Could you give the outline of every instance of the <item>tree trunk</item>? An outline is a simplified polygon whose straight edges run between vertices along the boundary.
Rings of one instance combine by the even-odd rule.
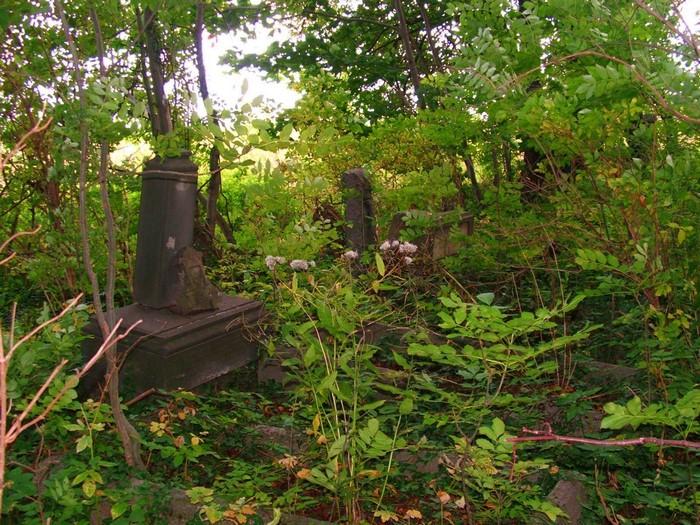
[[[154,105],[151,109],[151,122],[156,135],[164,135],[172,132],[173,128],[169,105],[165,95],[164,86],[165,82],[161,62],[161,56],[162,48],[160,44],[156,29],[156,15],[149,7],[144,10],[143,33],[148,60],[153,91],[152,98]],[[147,81],[144,81],[144,85],[148,85]],[[137,18],[140,14],[137,10]]]
[[[145,32],[142,16],[137,8],[136,14],[137,26],[139,34],[141,35],[139,45],[140,67],[144,90],[146,95],[148,111],[149,121],[151,125],[151,130],[154,136],[158,136],[158,120],[154,113],[156,106],[148,73],[148,64],[147,53],[144,36]]]
[[[521,149],[524,161],[524,165],[520,175],[520,179],[523,185],[523,198],[530,200],[536,197],[543,191],[545,184],[545,178],[543,173],[538,167],[541,162],[545,159],[544,155],[532,147],[525,144],[525,140],[523,140],[523,145]]]
[[[235,238],[231,227],[227,221],[223,217],[217,208],[216,212],[215,219],[218,225],[227,241],[231,244],[235,244]],[[207,203],[206,199],[198,191],[198,200],[201,206],[206,207]]]
[[[80,122],[80,140],[81,154],[79,168],[79,217],[84,265],[91,284],[94,307],[104,340],[108,338],[110,330],[107,318],[102,310],[99,285],[91,259],[87,218],[87,183],[89,132],[86,121],[83,117]],[[113,293],[116,255],[114,237],[114,224],[107,193],[106,174],[109,157],[108,145],[103,141],[100,150],[100,182],[102,199],[108,236],[108,265],[108,290],[107,299],[108,315],[113,321],[114,315]],[[110,401],[118,433],[124,447],[125,459],[129,466],[144,469],[140,455],[138,435],[126,418],[119,403],[118,392],[118,374],[112,378],[113,385],[110,389]],[[68,25],[61,0],[55,0],[55,6],[58,17],[61,21],[66,39],[71,52],[75,78],[78,89],[80,104],[83,115],[87,104],[83,78],[77,49]],[[95,29],[101,74],[104,75],[103,48],[100,28],[95,10],[90,9]],[[108,361],[109,370],[115,371],[116,348],[111,348],[114,358]]]
[[[493,177],[494,175],[494,186],[499,189],[501,182],[501,171],[498,160],[498,156],[496,146],[493,146],[491,150]]]
[[[475,200],[478,206],[480,207],[483,197],[482,193],[477,180],[474,166],[473,161],[470,155],[467,155],[465,158],[467,169],[468,176],[470,180]]]
[[[427,41],[429,45],[433,59],[435,71],[442,71],[442,62],[433,37],[432,30],[432,25],[430,21],[429,15],[425,6],[423,0],[418,0],[418,5],[426,32]]]
[[[508,182],[513,182],[512,157],[510,146],[509,142],[504,142],[502,146],[503,150],[502,152],[504,168],[505,175]]]
[[[217,203],[221,188],[221,176],[220,153],[215,143],[210,150],[209,159],[209,166],[210,176],[208,188],[207,207],[207,213],[206,220],[208,236],[207,242],[210,244],[210,248],[214,246],[218,211],[217,208]],[[194,39],[196,51],[196,58],[198,74],[198,81],[201,99],[205,100],[209,98],[209,94],[203,52],[202,37],[204,25],[204,16],[205,4],[199,1],[197,5]],[[219,128],[219,121],[217,113],[212,109],[211,119],[214,125]]]
[[[420,76],[416,64],[413,47],[407,23],[403,9],[401,0],[394,0],[394,6],[399,22],[399,26],[398,31],[404,47],[405,53],[405,57],[411,81],[413,85],[419,109],[424,109],[425,106],[421,91],[420,82]]]
[[[544,173],[538,169],[538,165],[545,160],[545,155],[528,143],[528,137],[521,137],[521,151],[523,155],[524,165],[520,175],[520,179],[523,185],[522,196],[523,200],[529,201],[539,196],[545,186]],[[542,83],[538,78],[528,85],[526,91],[528,94],[542,87]],[[525,0],[518,0],[518,6],[520,14],[525,11]]]

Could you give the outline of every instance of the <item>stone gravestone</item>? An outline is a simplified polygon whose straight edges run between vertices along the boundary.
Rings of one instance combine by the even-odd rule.
[[[344,230],[346,246],[360,254],[366,250],[369,245],[376,244],[376,236],[374,228],[374,217],[371,185],[364,169],[359,168],[349,170],[342,174],[341,179],[345,208],[345,226]]]
[[[133,292],[135,303],[117,310],[116,319],[123,318],[122,327],[126,329],[138,320],[143,321],[119,345],[119,351],[125,358],[120,377],[127,393],[139,393],[151,388],[169,389],[194,387],[214,379],[250,362],[257,357],[257,348],[246,336],[244,328],[258,320],[263,309],[260,302],[221,294],[206,278],[201,254],[192,247],[197,181],[197,166],[189,160],[188,153],[176,158],[154,159],[146,163],[142,176],[142,186]],[[84,330],[93,337],[83,343],[83,354],[87,360],[101,344],[101,334],[94,319]],[[85,390],[91,391],[104,373],[104,366],[86,379]]]

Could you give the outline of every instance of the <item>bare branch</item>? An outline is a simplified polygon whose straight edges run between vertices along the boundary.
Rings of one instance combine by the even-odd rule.
[[[64,359],[54,370],[44,383],[22,414],[16,418],[8,432],[7,437],[7,443],[11,443],[19,434],[43,420],[70,388],[70,383],[67,382],[63,387],[52,399],[42,412],[26,424],[22,424],[23,420],[43,394],[47,387],[51,384],[58,373],[68,361]],[[121,318],[115,325],[113,329],[97,351],[93,356],[75,375],[79,379],[85,375],[105,354],[108,351],[121,340],[128,336],[131,331],[143,321],[139,320],[133,324],[123,333],[115,336],[122,322]]]
[[[25,147],[29,139],[34,135],[40,133],[48,128],[52,120],[49,116],[44,122],[39,121],[28,131],[27,131],[13,147],[8,154],[4,156],[0,156],[0,172],[1,174],[4,170],[6,163],[10,160]]]
[[[658,446],[688,448],[693,449],[700,449],[700,442],[685,440],[675,440],[652,437],[644,437],[616,440],[602,440],[554,434],[549,424],[545,424],[545,430],[534,430],[526,428],[522,428],[522,432],[528,436],[523,436],[508,438],[507,441],[511,443],[536,442],[539,441],[555,441],[567,443],[573,443],[589,445],[601,447],[615,447],[636,446],[648,444],[653,444]]]
[[[63,358],[36,392],[26,407],[20,415],[16,417],[13,423],[5,436],[5,444],[6,446],[14,442],[21,432],[22,422],[27,416],[48,388],[53,382],[56,377],[69,361]]]
[[[7,354],[4,358],[5,361],[9,361],[16,349],[39,332],[48,326],[57,321],[76,305],[82,297],[82,293],[69,301],[63,310],[48,320],[42,323],[34,328],[17,342],[11,346]]]
[[[19,237],[23,236],[32,235],[36,234],[41,228],[40,224],[34,230],[17,232],[3,242],[0,246],[0,254],[4,251],[9,244]],[[3,259],[0,259],[0,266],[5,264],[15,257],[15,252]]]

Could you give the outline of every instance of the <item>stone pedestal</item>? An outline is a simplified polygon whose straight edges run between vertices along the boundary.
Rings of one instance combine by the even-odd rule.
[[[261,302],[236,297],[222,296],[218,309],[185,316],[176,314],[164,309],[157,310],[135,304],[117,310],[116,319],[123,318],[122,327],[127,328],[139,319],[143,321],[117,347],[121,359],[126,355],[120,374],[123,396],[129,397],[152,388],[168,390],[179,388],[191,389],[228,373],[255,360],[257,356],[256,344],[248,336],[249,330],[254,327],[262,312]],[[83,342],[84,359],[88,359],[101,345],[101,337],[97,323],[93,320],[84,330],[90,337]],[[105,365],[104,361],[83,380],[85,391],[92,391],[104,377]]]

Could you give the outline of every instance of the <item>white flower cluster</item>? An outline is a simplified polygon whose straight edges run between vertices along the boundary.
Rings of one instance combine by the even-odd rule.
[[[403,256],[402,258],[402,262],[407,265],[411,264],[413,262],[413,258],[409,256],[416,253],[418,249],[418,246],[409,242],[401,242],[397,240],[385,240],[379,247],[380,251],[386,253],[391,251]]]
[[[341,259],[347,262],[353,261],[358,259],[359,255],[357,251],[351,250],[350,250],[346,252],[341,256]]]
[[[279,264],[286,264],[286,258],[278,256],[267,255],[265,259],[265,263],[269,270],[273,271],[275,267]]]
[[[401,243],[397,240],[389,241],[390,240],[386,240],[380,245],[380,249],[382,252],[386,252],[392,249],[398,248],[399,247]]]
[[[418,249],[417,245],[413,244],[409,242],[400,243],[400,244],[398,248],[398,252],[405,255],[408,254],[414,254],[416,253]]]
[[[290,267],[295,271],[307,271],[311,268],[314,268],[316,265],[315,261],[311,260],[307,261],[308,260],[295,259],[290,262]]]
[[[310,268],[314,268],[316,265],[315,261],[311,260],[307,261],[305,260],[295,259],[290,262],[289,265],[293,271],[306,271]],[[285,257],[268,255],[265,258],[265,263],[269,270],[273,271],[278,264],[286,264],[287,261]]]

